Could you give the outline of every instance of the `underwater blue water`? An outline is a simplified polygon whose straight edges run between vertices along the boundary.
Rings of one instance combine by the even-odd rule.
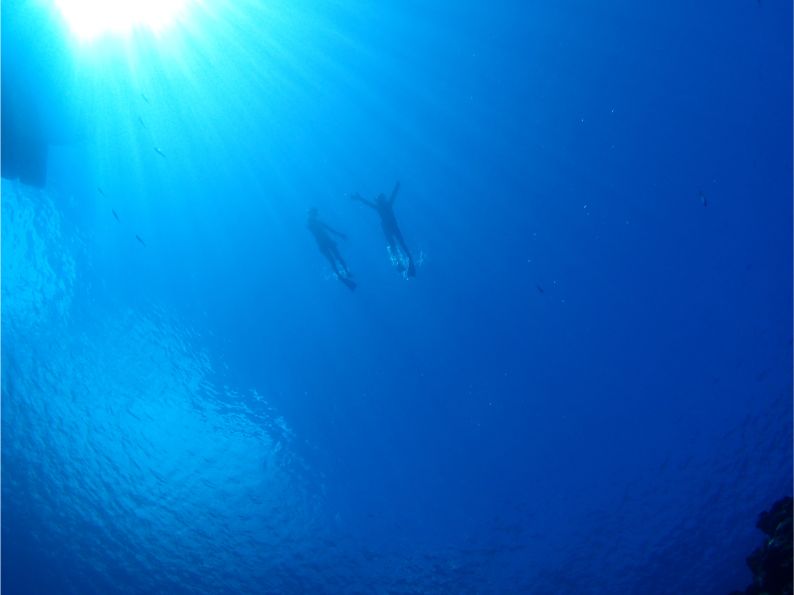
[[[49,142],[46,186],[2,179],[2,585],[4,594],[227,593],[727,593],[751,582],[743,559],[761,542],[755,516],[792,489],[792,6],[779,0],[635,2],[535,1],[208,0],[193,5],[170,30],[79,43],[49,4],[9,0],[2,4],[4,95],[25,90],[13,122],[35,122]],[[418,265],[416,278],[405,278],[392,266],[376,214],[349,197],[387,193],[401,181],[394,211]],[[308,208],[349,237],[338,244],[359,286],[352,292],[336,279],[305,225]]]

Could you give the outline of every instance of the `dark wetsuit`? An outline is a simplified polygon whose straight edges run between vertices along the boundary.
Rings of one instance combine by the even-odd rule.
[[[307,223],[307,227],[314,237],[321,252],[329,262],[337,277],[341,281],[351,289],[355,288],[356,284],[350,279],[351,275],[346,263],[340,253],[335,242],[328,232],[344,237],[344,235],[322,222],[315,216],[310,215]]]
[[[410,252],[399,228],[392,206],[399,190],[399,181],[393,191],[391,196],[388,200],[381,194],[374,202],[363,198],[357,194],[353,195],[353,199],[358,201],[375,210],[379,215],[383,232],[386,240],[389,251],[393,259],[398,262],[400,269],[403,270],[403,265],[399,261],[399,257],[400,251],[408,262],[407,273],[411,276],[415,275],[415,266]]]
[[[410,273],[414,271],[414,265],[412,257],[399,228],[391,203],[384,200],[379,200],[374,203],[376,210],[380,217],[382,229],[389,247],[393,252],[398,248],[397,243],[408,261]]]

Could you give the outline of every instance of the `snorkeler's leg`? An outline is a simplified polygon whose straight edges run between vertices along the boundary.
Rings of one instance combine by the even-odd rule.
[[[330,247],[322,247],[321,251],[328,261],[334,273],[337,277],[341,276],[337,262],[334,254],[335,250]]]
[[[352,280],[352,276],[344,260],[335,245],[330,250],[331,254],[329,257],[332,263],[337,279],[352,291],[356,289],[357,284]],[[341,264],[342,270],[338,269]]]
[[[341,255],[338,249],[334,245],[333,249],[333,254],[336,262],[341,265],[344,276],[349,277],[351,276],[350,272],[345,261]],[[338,273],[339,276],[343,276],[342,275]]]
[[[395,236],[400,245],[402,251],[408,261],[408,267],[407,271],[410,276],[415,276],[415,267],[413,259],[411,254],[402,236],[401,232],[398,230]]]
[[[391,262],[399,272],[403,272],[405,268],[402,263],[401,255],[396,246],[394,242],[394,237],[390,234],[386,234],[387,251]]]

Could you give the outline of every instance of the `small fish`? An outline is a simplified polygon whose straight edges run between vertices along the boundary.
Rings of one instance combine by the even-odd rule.
[[[140,243],[145,247],[146,245],[145,243],[140,236],[136,234],[135,236],[136,240]]]
[[[708,202],[706,197],[704,193],[701,190],[699,193],[699,197],[704,207],[706,207],[708,206]]]
[[[141,116],[138,116],[138,120],[141,125],[144,129],[147,129],[147,127],[144,121]]]
[[[166,156],[160,148],[156,147],[154,149],[158,154],[164,158],[166,157]]]
[[[143,93],[141,93],[141,96],[145,103],[149,104],[149,100],[145,94]]]
[[[545,292],[544,288],[539,284],[537,284],[536,287],[539,293],[544,294]]]
[[[114,209],[111,209],[114,217],[119,223],[120,221],[120,219],[117,213]]]
[[[97,191],[98,191],[100,195],[105,196],[107,196],[106,195],[102,188],[98,186],[97,187]]]

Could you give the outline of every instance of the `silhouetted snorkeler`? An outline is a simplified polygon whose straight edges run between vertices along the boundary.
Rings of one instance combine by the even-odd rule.
[[[399,180],[395,185],[391,195],[388,199],[381,193],[373,202],[363,198],[357,193],[352,195],[351,199],[362,203],[376,211],[380,217],[382,229],[386,239],[388,249],[393,262],[397,263],[398,270],[406,272],[408,276],[415,276],[416,272],[414,262],[397,223],[393,209],[393,205],[400,188]],[[402,263],[401,254],[408,263],[407,271]]]
[[[333,234],[343,239],[347,239],[346,235],[333,229],[318,218],[318,212],[316,208],[310,208],[308,211],[307,226],[317,242],[319,249],[329,262],[338,279],[350,289],[355,290],[356,284],[351,278],[352,276],[337,247],[336,243],[329,234]]]

